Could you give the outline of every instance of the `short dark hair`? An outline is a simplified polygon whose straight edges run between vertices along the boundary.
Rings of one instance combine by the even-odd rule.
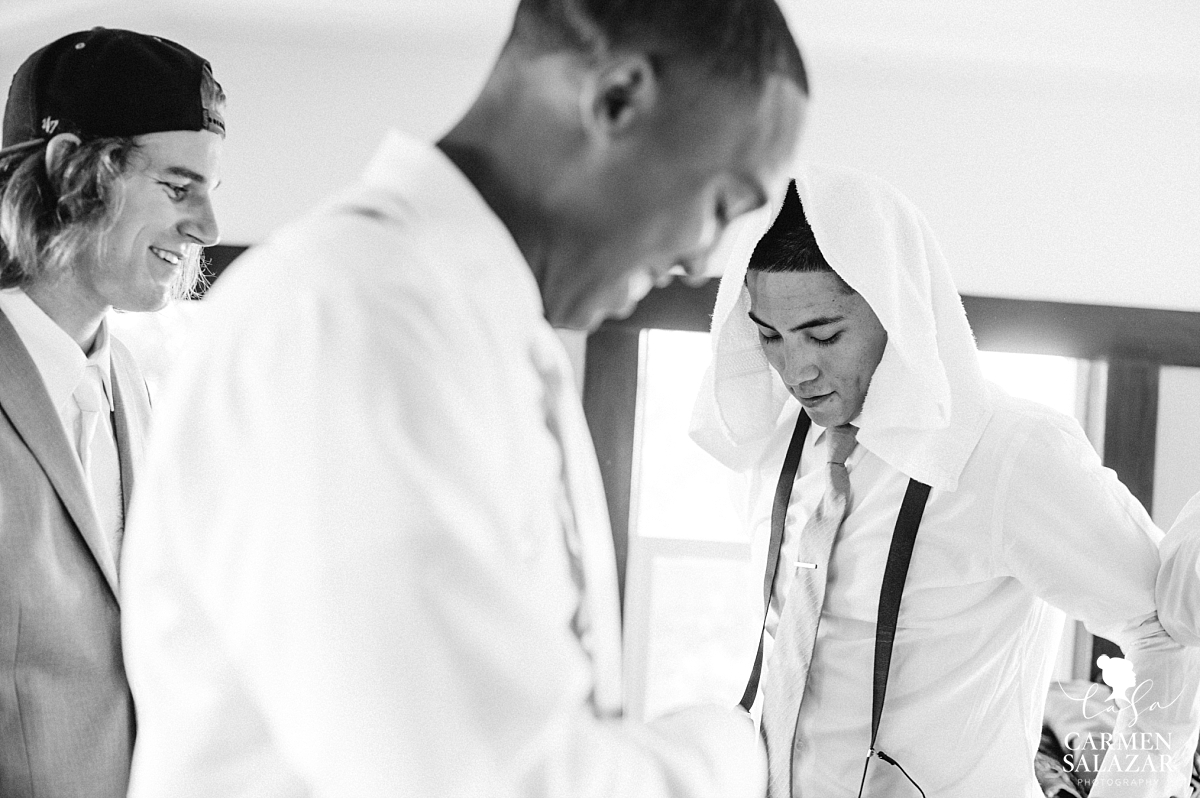
[[[806,218],[794,179],[789,183],[783,204],[774,222],[756,245],[748,265],[748,270],[764,272],[834,272],[819,248],[814,233]]]
[[[510,41],[542,51],[569,49],[587,53],[596,52],[601,44],[611,47],[638,46],[664,49],[662,55],[679,54],[705,65],[713,75],[759,88],[772,73],[791,79],[807,95],[808,80],[800,51],[776,0],[520,0]]]

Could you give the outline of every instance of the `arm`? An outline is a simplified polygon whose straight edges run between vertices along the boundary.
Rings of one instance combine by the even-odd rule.
[[[1116,641],[1135,670],[1137,685],[1128,692],[1133,702],[1124,705],[1117,718],[1113,738],[1124,742],[1110,749],[1092,796],[1162,796],[1186,794],[1200,717],[1197,700],[1200,666],[1197,655],[1170,639],[1159,622],[1154,594],[1160,532],[1111,470],[1103,468],[1078,426],[1056,418],[1041,418],[1014,444],[1011,479],[999,497],[998,516],[1002,521],[1000,558],[1011,573],[1042,598],[1084,622],[1090,631]]]
[[[1162,562],[1157,583],[1157,598],[1162,625],[1178,642],[1190,646],[1200,646],[1200,494],[1196,495],[1187,504],[1162,542],[1160,550]]]

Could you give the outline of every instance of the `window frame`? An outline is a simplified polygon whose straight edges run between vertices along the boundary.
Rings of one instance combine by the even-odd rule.
[[[1103,449],[1103,460],[1148,510],[1153,506],[1159,379],[1161,366],[1200,367],[1200,313],[1180,311],[966,295],[962,300],[980,349],[1106,361],[1108,365]],[[675,283],[651,291],[628,318],[608,321],[587,338],[583,403],[597,452],[609,506],[621,599],[624,608],[631,507],[636,450],[635,431],[641,375],[640,336],[643,329],[709,331],[719,280],[714,278],[698,286]],[[1093,681],[1100,677],[1093,660],[1101,653],[1120,654],[1112,642],[1094,637],[1086,654]]]

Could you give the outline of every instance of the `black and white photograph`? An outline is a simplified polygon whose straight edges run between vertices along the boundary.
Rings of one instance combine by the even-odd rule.
[[[1200,4],[1193,0],[1075,2],[908,0],[0,0],[0,798],[1200,798]]]

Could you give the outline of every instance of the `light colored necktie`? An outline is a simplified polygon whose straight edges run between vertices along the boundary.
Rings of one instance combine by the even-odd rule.
[[[123,524],[123,513],[119,459],[111,425],[105,416],[110,409],[98,367],[89,363],[72,394],[81,412],[76,447],[91,492],[98,522],[108,541],[115,563],[119,558]]]
[[[803,743],[795,738],[799,709],[806,685],[825,593],[828,565],[835,536],[846,514],[851,489],[845,462],[855,447],[857,429],[849,424],[826,430],[828,452],[827,487],[818,506],[800,533],[798,561],[793,564],[780,563],[780,567],[795,567],[795,573],[777,626],[774,645],[764,686],[762,729],[767,748],[769,769],[768,798],[789,798],[792,794],[792,763],[796,747]]]

